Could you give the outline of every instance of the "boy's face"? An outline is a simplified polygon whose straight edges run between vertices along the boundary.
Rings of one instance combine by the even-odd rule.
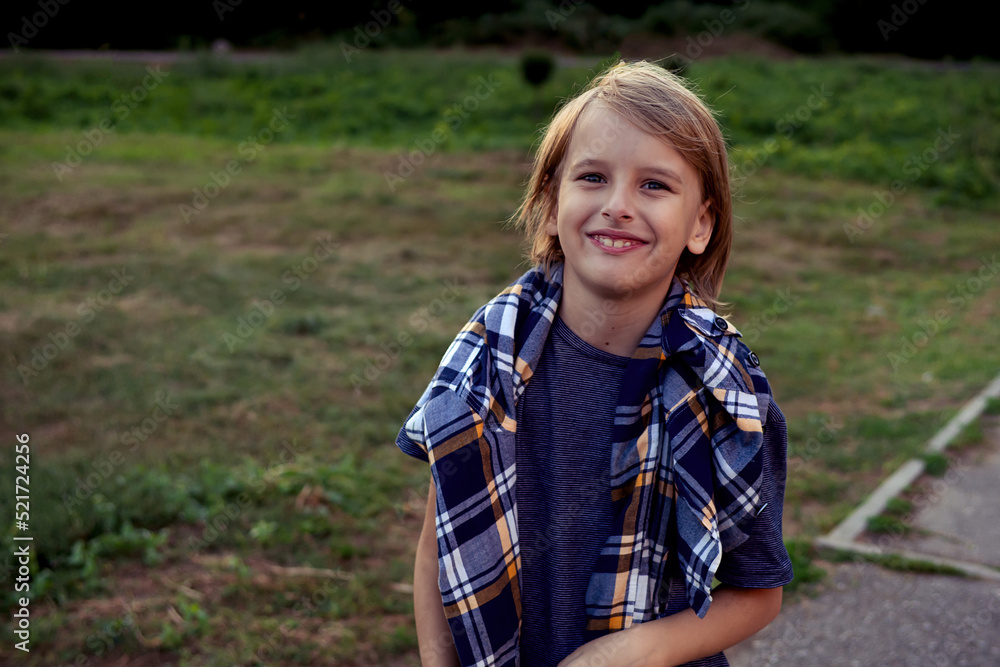
[[[666,295],[677,264],[684,249],[699,255],[707,248],[715,221],[709,202],[702,200],[700,176],[678,151],[659,138],[642,131],[602,104],[594,104],[584,111],[578,121],[562,166],[556,208],[545,229],[558,238],[565,257],[564,280],[567,291],[589,299],[660,299]]]

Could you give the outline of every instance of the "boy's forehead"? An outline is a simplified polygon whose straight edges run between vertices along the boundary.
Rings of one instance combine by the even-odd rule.
[[[599,101],[595,101],[583,109],[571,133],[569,146],[570,152],[575,148],[579,150],[589,148],[593,150],[597,146],[586,146],[582,139],[587,135],[596,134],[606,142],[614,140],[627,128],[640,129],[627,120],[622,114]]]
[[[630,131],[638,132],[668,148],[677,151],[677,147],[661,135],[651,133],[628,120],[622,114],[599,101],[595,101],[582,111],[571,133],[564,161],[569,164],[600,159],[600,155],[615,145],[616,140],[621,140],[624,134]]]

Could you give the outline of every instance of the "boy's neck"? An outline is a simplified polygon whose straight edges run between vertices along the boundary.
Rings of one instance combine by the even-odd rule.
[[[558,313],[563,322],[581,339],[598,349],[615,355],[627,357],[632,356],[654,319],[660,311],[666,294],[631,295],[628,299],[599,298],[585,290],[579,290],[571,283],[565,284]]]

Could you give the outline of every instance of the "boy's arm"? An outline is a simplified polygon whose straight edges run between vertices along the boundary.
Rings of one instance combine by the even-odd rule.
[[[670,667],[718,653],[751,636],[768,625],[780,612],[783,588],[755,589],[721,585],[713,591],[713,601],[704,619],[699,619],[692,609],[648,622],[635,625],[626,630],[605,635],[582,646],[559,663],[559,667],[589,667],[591,663],[606,665],[634,665],[644,667]]]
[[[424,667],[456,667],[460,665],[449,626],[445,616],[439,585],[439,564],[435,522],[436,490],[432,479],[430,486],[424,523],[417,547],[414,574],[414,610],[421,663]]]

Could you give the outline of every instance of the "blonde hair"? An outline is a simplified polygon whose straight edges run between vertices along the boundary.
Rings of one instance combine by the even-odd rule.
[[[531,242],[530,261],[548,270],[552,264],[563,261],[564,256],[557,237],[548,234],[545,227],[555,210],[560,175],[574,129],[584,110],[597,100],[641,130],[661,138],[683,155],[699,174],[703,201],[709,201],[714,217],[714,227],[710,241],[702,254],[694,254],[684,248],[674,274],[686,281],[694,294],[716,309],[724,305],[718,299],[729,258],[732,241],[732,206],[726,145],[713,113],[699,97],[685,86],[682,79],[656,64],[642,61],[633,63],[619,62],[596,77],[579,95],[569,100],[559,109],[546,129],[534,158],[532,170],[523,200],[512,220],[523,229]]]

